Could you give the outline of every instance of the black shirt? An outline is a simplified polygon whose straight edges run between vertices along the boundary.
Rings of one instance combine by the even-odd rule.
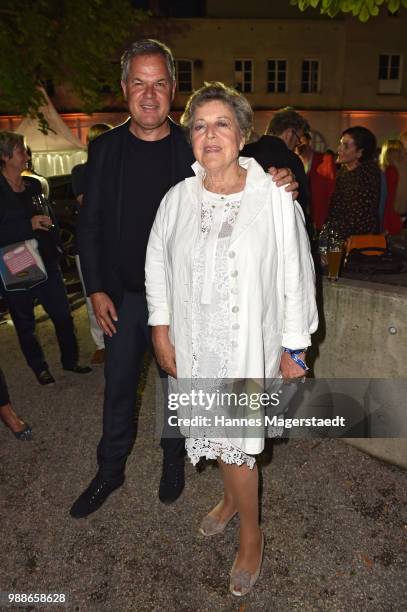
[[[126,144],[123,173],[123,194],[120,227],[120,274],[125,290],[139,292],[145,289],[145,262],[147,246],[150,233],[158,208],[163,197],[172,185],[171,178],[171,156],[170,135],[158,141],[145,141],[138,138],[129,131]]]

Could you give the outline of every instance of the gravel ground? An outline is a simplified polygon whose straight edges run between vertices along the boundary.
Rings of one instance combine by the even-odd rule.
[[[85,377],[61,371],[49,320],[39,324],[39,334],[58,384],[52,387],[40,387],[22,359],[12,325],[0,325],[0,362],[6,373],[15,408],[34,428],[35,440],[26,444],[16,441],[5,427],[0,426],[1,548],[0,591],[27,593],[66,593],[68,610],[108,612],[143,611],[251,612],[326,611],[403,611],[407,609],[406,563],[407,516],[406,511],[406,473],[394,466],[386,465],[337,440],[296,440],[276,444],[262,459],[262,524],[267,540],[262,575],[255,589],[241,601],[228,593],[227,582],[237,543],[237,519],[218,537],[207,539],[196,534],[201,518],[218,500],[221,490],[218,468],[208,465],[200,473],[188,463],[186,471],[186,488],[181,498],[172,506],[161,505],[157,497],[162,453],[154,437],[154,367],[149,368],[140,415],[138,437],[129,461],[125,485],[113,494],[99,511],[87,519],[72,520],[68,513],[70,505],[95,474],[95,448],[101,432],[101,408],[103,393],[103,370],[99,367]],[[84,363],[94,351],[88,332],[84,306],[74,312]],[[25,610],[59,610],[63,607],[49,604],[42,607],[19,607]]]

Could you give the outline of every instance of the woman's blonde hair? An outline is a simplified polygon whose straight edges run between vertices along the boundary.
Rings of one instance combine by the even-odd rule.
[[[384,170],[390,165],[396,165],[398,160],[403,156],[403,147],[401,141],[397,139],[389,139],[383,143],[379,159],[381,168]]]
[[[403,146],[400,140],[394,139],[389,139],[383,143],[380,155],[380,165],[384,173],[388,167],[392,166],[397,170],[398,178],[397,187],[394,201],[393,208],[398,214],[403,215],[407,214],[407,162],[403,150]]]

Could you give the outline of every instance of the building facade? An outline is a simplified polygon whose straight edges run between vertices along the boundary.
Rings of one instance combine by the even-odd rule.
[[[262,0],[251,3],[228,0],[206,0],[205,17],[167,19],[161,35],[159,18],[148,21],[143,35],[159,37],[173,49],[177,67],[177,91],[174,103],[174,116],[178,118],[190,93],[205,81],[218,80],[238,88],[247,96],[255,111],[255,131],[262,134],[275,110],[287,105],[293,106],[307,117],[313,129],[317,148],[335,148],[341,131],[351,125],[365,125],[377,135],[379,143],[388,138],[394,138],[407,127],[407,11],[403,9],[398,16],[391,16],[382,10],[380,16],[364,24],[349,16],[332,19],[322,16],[314,9],[301,14],[298,7]],[[80,102],[67,88],[58,87],[52,101],[73,131],[85,142],[88,125],[102,120],[117,125],[125,116],[125,101],[106,99],[106,105],[116,112],[96,113],[90,117],[81,112]],[[14,129],[20,118],[2,116],[0,120],[0,129]]]

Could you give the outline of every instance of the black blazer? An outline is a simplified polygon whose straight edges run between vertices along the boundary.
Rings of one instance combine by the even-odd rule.
[[[275,136],[267,135],[263,135],[258,141],[245,146],[242,152],[242,156],[253,157],[263,168],[267,172],[268,168],[272,166],[279,168],[287,167],[293,172],[299,185],[299,190],[298,201],[304,211],[307,212],[309,199],[308,192],[308,184],[303,164],[300,158],[287,147],[283,140]]]
[[[58,266],[60,257],[63,251],[57,222],[51,206],[48,207],[55,227],[48,232],[39,230],[34,232],[31,223],[31,217],[37,214],[34,208],[31,210],[22,203],[10,186],[2,174],[0,174],[0,247],[6,246],[13,243],[34,238],[38,239],[39,251],[47,268],[50,269]],[[23,179],[28,196],[38,195],[42,193],[41,183],[33,177],[23,176]]]
[[[78,247],[87,295],[97,292],[106,292],[116,305],[120,304],[123,294],[123,285],[119,272],[120,230],[122,199],[124,156],[126,141],[130,123],[130,119],[119,126],[101,135],[89,144],[86,174],[86,187],[84,195],[84,206],[80,209],[78,228]],[[181,128],[169,119],[171,144],[171,176],[173,185],[193,174],[191,167],[194,157]],[[134,168],[134,182],[136,191],[138,181],[142,181],[143,177],[138,175],[137,168]]]

